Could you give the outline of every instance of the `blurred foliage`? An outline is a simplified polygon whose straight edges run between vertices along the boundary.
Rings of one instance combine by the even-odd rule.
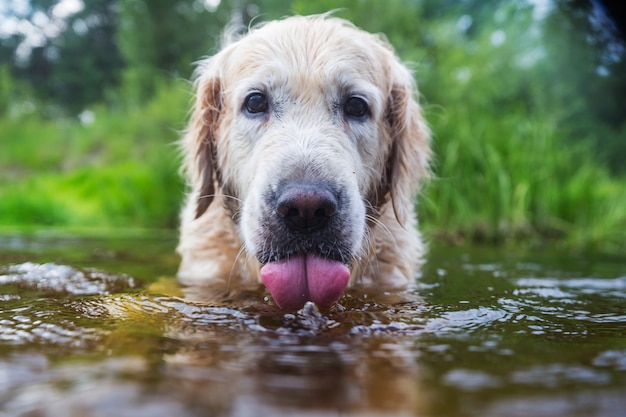
[[[36,98],[47,105],[42,110],[64,110],[70,113],[80,112],[85,105],[98,102],[106,98],[107,89],[119,85],[123,60],[115,40],[118,21],[117,9],[114,1],[106,0],[91,0],[83,3],[83,8],[62,20],[55,15],[56,0],[33,0],[23,14],[17,14],[12,18],[18,18],[22,27],[28,27],[26,34],[19,32],[0,40],[0,62],[8,64],[14,77],[25,81],[31,86]],[[58,111],[53,111],[52,115],[59,115]]]
[[[82,115],[84,123],[67,120],[42,120],[36,115],[0,118],[0,130],[2,134],[2,151],[0,155],[0,225],[33,225],[102,228],[108,227],[175,228],[183,189],[178,173],[178,152],[175,142],[182,128],[189,102],[189,91],[186,85],[165,83],[157,88],[157,93],[142,106],[129,111],[98,106]]]
[[[33,43],[29,54],[23,53],[28,34],[17,32],[0,36],[0,224],[68,226],[175,227],[183,189],[177,173],[177,153],[173,145],[184,122],[189,104],[189,84],[195,61],[216,51],[221,31],[229,22],[243,28],[255,22],[297,14],[323,13],[330,10],[371,32],[384,33],[404,61],[413,63],[425,112],[434,132],[435,176],[422,198],[419,210],[424,227],[432,234],[454,240],[560,242],[578,246],[626,249],[626,238],[626,116],[626,64],[624,43],[611,22],[603,18],[598,4],[587,0],[555,0],[544,8],[522,1],[386,0],[239,0],[216,2],[196,0],[102,0],[83,2],[83,8],[59,21],[57,0],[31,0],[31,7],[13,14],[23,21],[57,22],[58,34]]]
[[[228,23],[230,12],[222,8],[213,10],[209,9],[200,1],[186,1],[174,2],[167,0],[142,1],[138,0],[120,0],[119,4],[120,12],[120,26],[117,36],[120,48],[126,60],[127,65],[123,72],[125,89],[123,96],[135,103],[140,103],[155,94],[155,87],[160,80],[181,77],[187,79],[191,78],[192,63],[210,52],[215,39],[221,29]]]

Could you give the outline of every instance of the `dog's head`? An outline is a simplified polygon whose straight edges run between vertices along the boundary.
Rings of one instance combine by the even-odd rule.
[[[350,276],[348,266],[364,252],[369,232],[384,205],[390,203],[400,224],[407,219],[417,186],[428,170],[429,134],[415,98],[415,86],[411,74],[400,62],[388,44],[379,37],[360,30],[339,18],[317,17],[293,17],[269,23],[226,45],[218,54],[203,62],[198,71],[196,103],[183,144],[187,157],[186,164],[198,200],[196,215],[201,217],[217,193],[225,194],[226,209],[231,212],[247,252],[262,263],[261,278],[281,307],[298,307],[309,298],[322,306],[334,302],[344,289]]]

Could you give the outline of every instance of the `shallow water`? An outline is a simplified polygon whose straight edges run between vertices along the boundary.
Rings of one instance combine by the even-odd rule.
[[[416,294],[422,300],[399,302],[392,297],[374,297],[361,294],[347,294],[329,311],[319,313],[312,304],[292,314],[278,311],[260,294],[253,293],[236,302],[199,302],[197,292],[180,288],[173,279],[178,260],[173,253],[174,237],[134,239],[103,239],[13,236],[0,238],[0,416],[514,416],[626,416],[626,259],[563,253],[555,251],[529,252],[487,248],[432,247]]]

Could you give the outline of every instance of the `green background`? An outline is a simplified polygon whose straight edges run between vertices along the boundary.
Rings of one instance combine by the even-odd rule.
[[[180,160],[175,143],[186,120],[191,101],[190,81],[194,62],[217,51],[221,31],[230,20],[246,25],[287,15],[319,13],[331,10],[368,31],[385,34],[400,56],[414,68],[423,107],[434,134],[434,177],[420,196],[418,207],[421,224],[428,237],[453,242],[506,243],[538,246],[556,245],[575,250],[594,249],[622,253],[626,250],[626,110],[626,69],[624,40],[598,4],[587,1],[437,1],[433,0],[341,1],[272,0],[240,1],[93,0],[71,10],[71,1],[32,0],[19,8],[14,1],[0,8],[0,174],[0,230],[37,230],[55,228],[90,231],[176,229],[184,187],[178,171]]]

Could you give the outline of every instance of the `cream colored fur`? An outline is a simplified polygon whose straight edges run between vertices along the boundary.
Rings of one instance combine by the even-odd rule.
[[[424,252],[414,211],[416,191],[427,176],[430,155],[429,132],[416,99],[416,88],[411,73],[398,59],[389,45],[380,37],[360,30],[344,20],[326,16],[301,17],[297,16],[259,26],[237,40],[228,40],[218,54],[200,63],[196,81],[196,98],[187,130],[181,142],[185,158],[184,167],[190,190],[181,218],[180,242],[177,250],[182,258],[179,273],[180,281],[190,284],[223,285],[224,290],[258,286],[260,265],[254,254],[261,244],[259,214],[263,209],[263,194],[280,180],[301,175],[335,182],[346,191],[350,213],[349,235],[352,253],[350,285],[364,290],[384,291],[405,289],[413,283]],[[261,120],[242,115],[242,104],[247,93],[262,89],[274,98],[277,115]],[[336,106],[347,92],[365,97],[371,112],[369,119],[358,123],[340,117]]]

